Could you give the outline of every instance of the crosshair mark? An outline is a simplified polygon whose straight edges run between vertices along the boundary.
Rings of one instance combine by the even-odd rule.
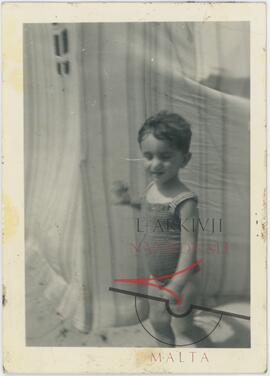
[[[109,290],[113,292],[123,293],[124,294],[134,296],[135,302],[135,311],[139,322],[145,331],[153,338],[159,342],[165,344],[169,346],[178,347],[186,347],[201,342],[207,338],[216,330],[220,323],[224,315],[247,320],[250,320],[250,317],[230,312],[219,310],[204,306],[196,305],[191,304],[189,309],[183,314],[176,314],[172,311],[170,307],[169,300],[136,292],[129,291],[110,287]],[[172,316],[179,318],[186,316],[194,309],[202,310],[219,314],[219,318],[217,322],[214,327],[210,331],[210,332],[203,336],[204,337],[199,338],[192,342],[183,344],[166,342],[158,338],[145,327],[140,317],[137,307],[137,297],[140,297],[157,301],[164,302],[166,306],[167,312]]]
[[[166,308],[168,312],[171,316],[178,317],[184,317],[188,315],[192,310],[200,310],[214,313],[218,314],[222,314],[224,316],[229,316],[237,318],[246,320],[250,320],[250,316],[243,315],[231,312],[220,310],[214,309],[210,307],[198,305],[191,304],[189,309],[184,313],[183,314],[179,314],[175,313],[171,310],[169,300],[163,298],[152,296],[146,294],[120,289],[112,287],[108,287],[110,291],[124,294],[148,299],[163,302],[166,304]]]
[[[159,342],[170,346],[177,347],[186,347],[201,342],[207,338],[216,330],[220,323],[222,319],[222,314],[220,314],[219,320],[209,333],[208,333],[204,336],[194,341],[187,343],[181,344],[165,342],[165,341],[158,338],[149,331],[144,325],[140,317],[137,307],[136,300],[136,295],[135,298],[135,309],[138,320],[141,325],[146,332],[153,338]]]

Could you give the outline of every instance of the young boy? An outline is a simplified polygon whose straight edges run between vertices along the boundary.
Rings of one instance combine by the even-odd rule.
[[[198,267],[196,263],[197,225],[198,219],[197,198],[180,179],[179,174],[180,170],[186,167],[191,158],[190,150],[191,134],[190,124],[178,114],[163,111],[147,119],[139,131],[138,140],[143,157],[146,173],[151,177],[151,182],[146,188],[144,199],[142,203],[142,212],[147,224],[147,229],[144,241],[149,245],[153,245],[155,252],[145,252],[145,261],[152,279],[148,291],[148,295],[165,298],[169,301],[171,311],[178,314],[183,314],[187,312],[191,303],[195,304],[197,289],[196,283]],[[175,334],[181,338],[181,344],[185,344],[184,331],[189,336],[192,332],[192,312],[183,318],[177,318],[172,328],[173,316],[169,313],[165,304],[159,301],[149,299],[150,310],[149,317],[160,346],[175,345]],[[122,197],[121,204],[130,202],[127,187],[119,185],[117,192],[118,197]],[[186,221],[190,226],[184,225]]]

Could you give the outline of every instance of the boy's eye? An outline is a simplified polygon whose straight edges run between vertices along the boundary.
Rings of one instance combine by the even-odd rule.
[[[160,156],[160,159],[163,160],[169,160],[171,158],[171,154],[164,154]]]
[[[148,153],[145,153],[144,156],[145,159],[150,160],[152,159],[152,155]]]

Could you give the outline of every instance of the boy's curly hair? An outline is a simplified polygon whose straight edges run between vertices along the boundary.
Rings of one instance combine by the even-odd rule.
[[[161,111],[155,115],[150,117],[146,120],[141,128],[138,133],[138,137],[137,140],[140,145],[144,138],[148,134],[153,134],[157,139],[161,140],[165,140],[169,142],[177,148],[185,153],[189,151],[191,139],[192,134],[190,125],[184,118],[179,115],[175,113],[171,113],[166,111]]]

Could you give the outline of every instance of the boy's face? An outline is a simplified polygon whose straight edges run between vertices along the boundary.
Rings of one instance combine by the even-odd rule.
[[[179,169],[185,166],[191,157],[190,153],[185,154],[167,141],[157,139],[153,134],[149,134],[142,140],[141,145],[141,150],[144,157],[144,163],[146,172],[151,176],[153,180],[160,184],[164,184],[177,177]]]

